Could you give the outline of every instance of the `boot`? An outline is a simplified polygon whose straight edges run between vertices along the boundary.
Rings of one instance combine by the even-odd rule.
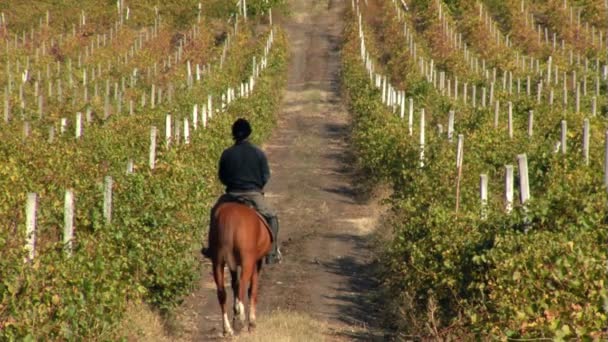
[[[211,259],[211,251],[209,247],[203,247],[201,250],[201,254],[206,258],[207,258]]]
[[[266,257],[266,264],[273,264],[280,263],[282,259],[282,256],[278,247],[278,237],[279,225],[278,218],[275,216],[267,219],[273,235],[272,244],[271,250]]]

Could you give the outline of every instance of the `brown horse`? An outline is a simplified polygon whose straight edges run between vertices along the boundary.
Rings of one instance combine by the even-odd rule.
[[[248,288],[249,300],[249,332],[255,328],[256,313],[255,308],[257,301],[259,275],[261,270],[263,257],[271,250],[271,236],[264,223],[254,209],[239,203],[228,202],[219,204],[215,210],[213,215],[209,233],[209,245],[213,267],[213,274],[217,289],[217,294],[223,318],[223,332],[225,336],[233,335],[226,309],[227,296],[224,284],[224,269],[227,264],[231,274],[231,280],[234,298],[234,321],[238,317],[241,323],[245,323],[245,312],[244,308],[245,292]],[[238,266],[242,267],[240,277],[237,272]]]

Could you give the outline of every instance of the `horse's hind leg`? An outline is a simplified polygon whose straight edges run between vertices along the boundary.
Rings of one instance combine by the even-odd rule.
[[[243,304],[246,298],[246,292],[252,279],[253,273],[256,271],[255,266],[256,268],[255,262],[247,260],[243,260],[242,270],[239,287],[239,298],[241,306],[240,308],[239,317],[240,321],[244,323],[246,317],[244,308]]]
[[[239,298],[239,291],[240,283],[237,269],[236,271],[231,270],[231,284],[233,292],[234,298],[234,306],[233,308],[234,312],[233,321],[233,325],[237,331],[241,329],[241,327],[237,326],[237,316],[241,322],[244,320],[244,306],[242,302]]]
[[[240,302],[238,299],[238,291],[239,285],[238,272],[236,271],[230,270],[231,278],[231,285],[233,293],[234,298],[233,309],[233,313],[236,317],[238,314],[238,303]]]
[[[228,317],[226,310],[226,304],[227,296],[224,284],[224,264],[213,262],[213,271],[215,283],[216,283],[218,300],[220,305],[223,321],[223,332],[225,336],[231,336],[234,334],[229,322]]]
[[[256,308],[258,292],[258,287],[259,275],[261,271],[262,264],[262,260],[258,261],[256,266],[252,273],[251,282],[249,289],[249,331],[252,332],[256,327]]]

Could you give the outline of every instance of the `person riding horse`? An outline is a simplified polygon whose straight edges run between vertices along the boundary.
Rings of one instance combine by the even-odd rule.
[[[254,207],[266,220],[272,232],[272,248],[266,258],[266,263],[273,264],[281,261],[281,256],[277,242],[279,227],[278,217],[272,207],[266,202],[263,190],[270,177],[270,170],[266,156],[263,151],[249,141],[249,137],[252,131],[250,123],[243,118],[239,118],[232,124],[232,134],[235,144],[224,150],[219,162],[219,180],[226,186],[225,193],[218,200],[211,212],[211,217],[221,203],[238,201],[246,203]],[[209,247],[202,249],[202,254],[209,259],[212,254]]]

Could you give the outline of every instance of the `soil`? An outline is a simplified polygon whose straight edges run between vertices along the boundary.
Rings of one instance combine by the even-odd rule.
[[[344,107],[340,92],[340,49],[344,9],[351,1],[325,0],[289,0],[291,15],[278,21],[288,33],[292,57],[288,72],[288,84],[277,126],[271,138],[263,148],[267,153],[272,172],[272,178],[265,192],[269,202],[278,212],[281,225],[279,238],[284,260],[280,265],[267,266],[262,270],[258,315],[260,319],[279,309],[306,313],[329,326],[328,340],[344,341],[357,340],[385,340],[380,330],[376,328],[374,314],[377,309],[370,291],[377,286],[372,275],[373,255],[369,246],[369,236],[373,231],[381,211],[378,201],[365,196],[366,190],[361,188],[362,179],[355,169],[353,156],[349,144],[350,118]],[[218,339],[221,334],[221,318],[209,265],[204,261],[200,288],[187,299],[178,318],[185,329],[180,335],[180,340],[203,341]]]

